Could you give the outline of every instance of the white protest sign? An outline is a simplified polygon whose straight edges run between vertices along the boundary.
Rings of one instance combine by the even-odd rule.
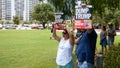
[[[55,13],[55,22],[58,23],[62,23],[63,19],[61,19],[61,18],[63,14],[62,12],[57,12],[59,13]]]
[[[87,6],[85,7],[77,6],[75,9],[75,20],[88,20],[92,19],[91,9],[92,8]]]

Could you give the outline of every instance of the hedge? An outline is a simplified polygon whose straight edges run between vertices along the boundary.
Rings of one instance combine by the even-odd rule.
[[[119,42],[118,46],[112,46],[109,50],[104,56],[103,63],[103,68],[120,68],[120,44]]]

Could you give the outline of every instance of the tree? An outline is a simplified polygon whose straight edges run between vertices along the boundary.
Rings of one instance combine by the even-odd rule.
[[[43,3],[44,0],[38,0]]]
[[[56,12],[63,12],[64,13],[62,18],[65,19],[67,18],[65,17],[71,17],[72,18],[74,13],[75,5],[75,4],[74,0],[49,0],[49,1],[54,7]]]
[[[0,24],[3,24],[3,22],[4,21],[0,20]]]
[[[92,11],[93,17],[95,15],[96,17],[96,15],[100,17],[102,21],[103,20],[104,21],[107,16],[108,18],[110,14],[112,14],[112,16],[116,15],[113,13],[116,13],[116,11],[120,9],[120,0],[80,0],[82,1],[86,1],[88,5],[89,4],[92,5]],[[67,16],[71,17],[72,20],[72,16],[74,16],[75,7],[75,3],[74,0],[49,0],[49,1],[54,7],[56,12],[59,12],[60,11],[64,13],[63,18],[65,18]],[[109,20],[110,21],[109,19],[107,22],[105,21],[107,24]],[[112,13],[108,13],[111,12],[112,12]]]
[[[19,16],[13,16],[13,20],[14,24],[19,24],[20,21]]]
[[[93,7],[93,13],[97,13],[98,14],[102,17],[104,17],[104,14],[106,10],[105,9],[111,10],[114,14],[114,12],[116,9],[120,9],[120,0],[87,0],[88,4],[91,4]]]
[[[115,24],[117,22],[119,21],[115,19],[119,18],[118,14],[117,16],[116,13],[120,8],[120,0],[87,0],[87,3],[92,5],[93,7],[92,11],[93,9],[93,15],[96,15],[100,17],[102,21],[103,21],[107,24],[110,22],[114,22],[112,23]],[[100,20],[100,19],[99,18],[99,20]],[[102,23],[103,23],[103,22],[102,22]]]
[[[34,10],[31,15],[32,15],[33,20],[35,20],[39,21],[43,24],[43,28],[45,28],[45,23],[48,21],[54,21],[55,17],[54,19],[54,10],[52,6],[50,4],[46,3],[47,4],[43,3],[41,4],[39,4],[34,7]]]

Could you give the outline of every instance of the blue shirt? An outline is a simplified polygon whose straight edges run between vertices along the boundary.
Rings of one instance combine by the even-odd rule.
[[[115,35],[113,34],[117,34],[116,33],[114,29],[108,29],[108,40],[111,40],[109,41],[114,42],[114,37]],[[110,33],[110,34],[109,35],[109,33]],[[114,35],[111,35],[112,34]]]
[[[81,38],[82,37],[84,32],[77,31],[76,36],[76,38]],[[75,49],[75,54],[77,49],[78,44],[77,42],[77,45]]]
[[[79,62],[82,62],[87,61],[89,63],[94,64],[94,58],[96,45],[97,35],[94,29],[91,33],[88,33],[88,31],[86,31],[78,42],[78,44],[76,52],[77,57]]]
[[[77,31],[76,35],[76,39],[77,38],[81,37],[83,32]]]

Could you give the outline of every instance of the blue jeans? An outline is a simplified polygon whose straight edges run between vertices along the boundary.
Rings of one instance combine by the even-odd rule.
[[[78,68],[94,68],[93,64],[89,63],[85,61],[83,62],[78,62]]]

